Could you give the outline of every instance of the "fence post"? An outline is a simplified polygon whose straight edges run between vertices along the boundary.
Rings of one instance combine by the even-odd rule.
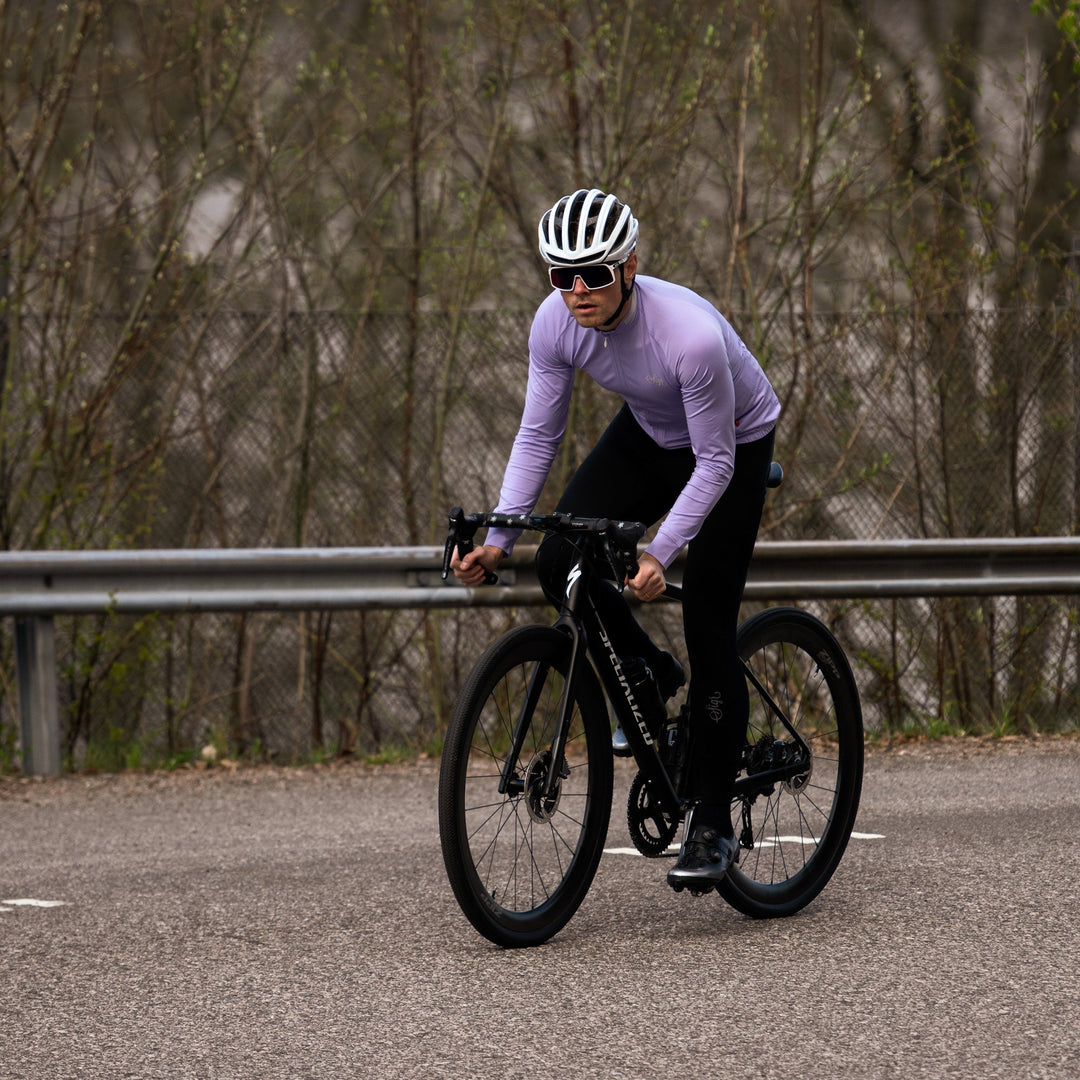
[[[0,423],[7,424],[7,404],[9,392],[11,335],[10,330],[10,255],[6,249],[0,252]],[[0,523],[3,527],[2,547],[7,548],[8,517],[9,511],[8,503],[10,498],[7,462],[7,441],[4,430],[0,430]]]
[[[21,734],[24,774],[36,776],[58,776],[61,771],[58,698],[54,624],[53,616],[39,615],[16,618],[15,644],[21,726]]]
[[[1073,235],[1068,264],[1071,276],[1069,282],[1071,301],[1071,322],[1069,333],[1073,386],[1073,450],[1072,503],[1070,518],[1073,531],[1080,529],[1080,235]]]

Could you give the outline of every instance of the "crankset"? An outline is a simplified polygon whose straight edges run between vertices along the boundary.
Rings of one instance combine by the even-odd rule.
[[[649,780],[639,771],[630,786],[627,809],[627,823],[631,839],[639,852],[646,857],[653,858],[663,856],[667,851],[678,830],[681,819],[662,810]]]

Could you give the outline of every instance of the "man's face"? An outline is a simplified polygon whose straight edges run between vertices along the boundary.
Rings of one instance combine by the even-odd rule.
[[[580,278],[575,278],[573,290],[560,293],[568,309],[578,325],[584,328],[597,328],[612,329],[626,317],[630,305],[624,306],[618,320],[610,326],[604,326],[619,307],[622,297],[619,269],[615,268],[615,280],[612,284],[598,290],[587,290]],[[623,278],[628,288],[633,279],[637,264],[637,255],[632,253],[622,266]]]

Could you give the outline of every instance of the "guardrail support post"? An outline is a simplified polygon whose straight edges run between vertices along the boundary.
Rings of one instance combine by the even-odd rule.
[[[54,622],[52,616],[16,617],[15,646],[20,710],[23,768],[26,775],[39,776],[57,776],[61,771],[58,698]]]

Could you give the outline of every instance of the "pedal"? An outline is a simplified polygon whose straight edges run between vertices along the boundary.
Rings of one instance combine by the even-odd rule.
[[[673,884],[669,882],[669,885],[676,894],[681,893],[685,890],[695,897],[701,897],[716,891],[716,884],[696,885]]]

